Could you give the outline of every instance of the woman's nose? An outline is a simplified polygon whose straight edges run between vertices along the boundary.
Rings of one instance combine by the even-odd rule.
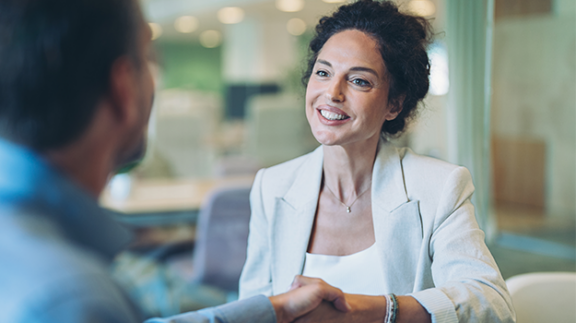
[[[343,102],[345,98],[342,88],[342,80],[340,80],[335,78],[334,77],[329,84],[325,94],[328,99],[333,102]]]

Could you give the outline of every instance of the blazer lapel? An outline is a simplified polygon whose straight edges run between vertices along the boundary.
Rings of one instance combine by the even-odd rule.
[[[416,263],[418,259],[418,251],[422,244],[422,226],[418,201],[409,201],[406,191],[400,153],[391,143],[383,142],[378,153],[374,166],[372,185],[372,213],[377,247],[380,255],[387,291],[402,294],[412,292],[412,286],[414,282]]]
[[[306,252],[314,221],[322,177],[323,157],[322,145],[310,155],[309,159],[302,164],[291,186],[283,197],[276,197],[275,210],[272,226],[271,240],[272,256],[272,268],[273,294],[285,293],[289,288],[295,276],[302,273]]]
[[[374,208],[388,213],[404,203],[408,202],[404,181],[401,160],[397,148],[390,143],[383,141],[380,145],[378,153],[374,164],[372,178],[372,206],[374,215]]]

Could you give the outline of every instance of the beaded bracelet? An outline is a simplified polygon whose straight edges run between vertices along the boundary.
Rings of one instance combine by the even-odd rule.
[[[396,297],[393,293],[388,294],[384,296],[386,300],[386,308],[387,308],[385,317],[383,322],[386,323],[395,323],[398,309],[398,305]]]
[[[392,305],[392,312],[389,317],[387,323],[395,323],[398,309],[398,305],[396,297],[393,293],[390,293],[389,296],[392,302],[391,301]]]

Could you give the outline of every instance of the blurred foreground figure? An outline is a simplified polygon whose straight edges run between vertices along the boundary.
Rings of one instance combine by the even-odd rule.
[[[139,313],[109,276],[105,269],[115,253],[130,240],[130,233],[111,220],[97,204],[97,198],[114,170],[140,158],[145,150],[145,132],[153,99],[153,84],[146,58],[151,36],[136,0],[0,0],[0,305],[0,322],[76,322],[140,322]],[[171,322],[289,322],[313,309],[324,300],[333,300],[335,306],[345,311],[347,307],[341,291],[321,282],[314,282],[275,297],[258,296],[242,301],[166,319]]]

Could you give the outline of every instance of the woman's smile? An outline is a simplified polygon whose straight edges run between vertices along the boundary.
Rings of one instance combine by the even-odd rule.
[[[340,109],[327,105],[323,105],[315,109],[319,115],[318,117],[321,123],[325,124],[323,125],[334,126],[341,125],[350,121],[351,120],[350,116]]]

